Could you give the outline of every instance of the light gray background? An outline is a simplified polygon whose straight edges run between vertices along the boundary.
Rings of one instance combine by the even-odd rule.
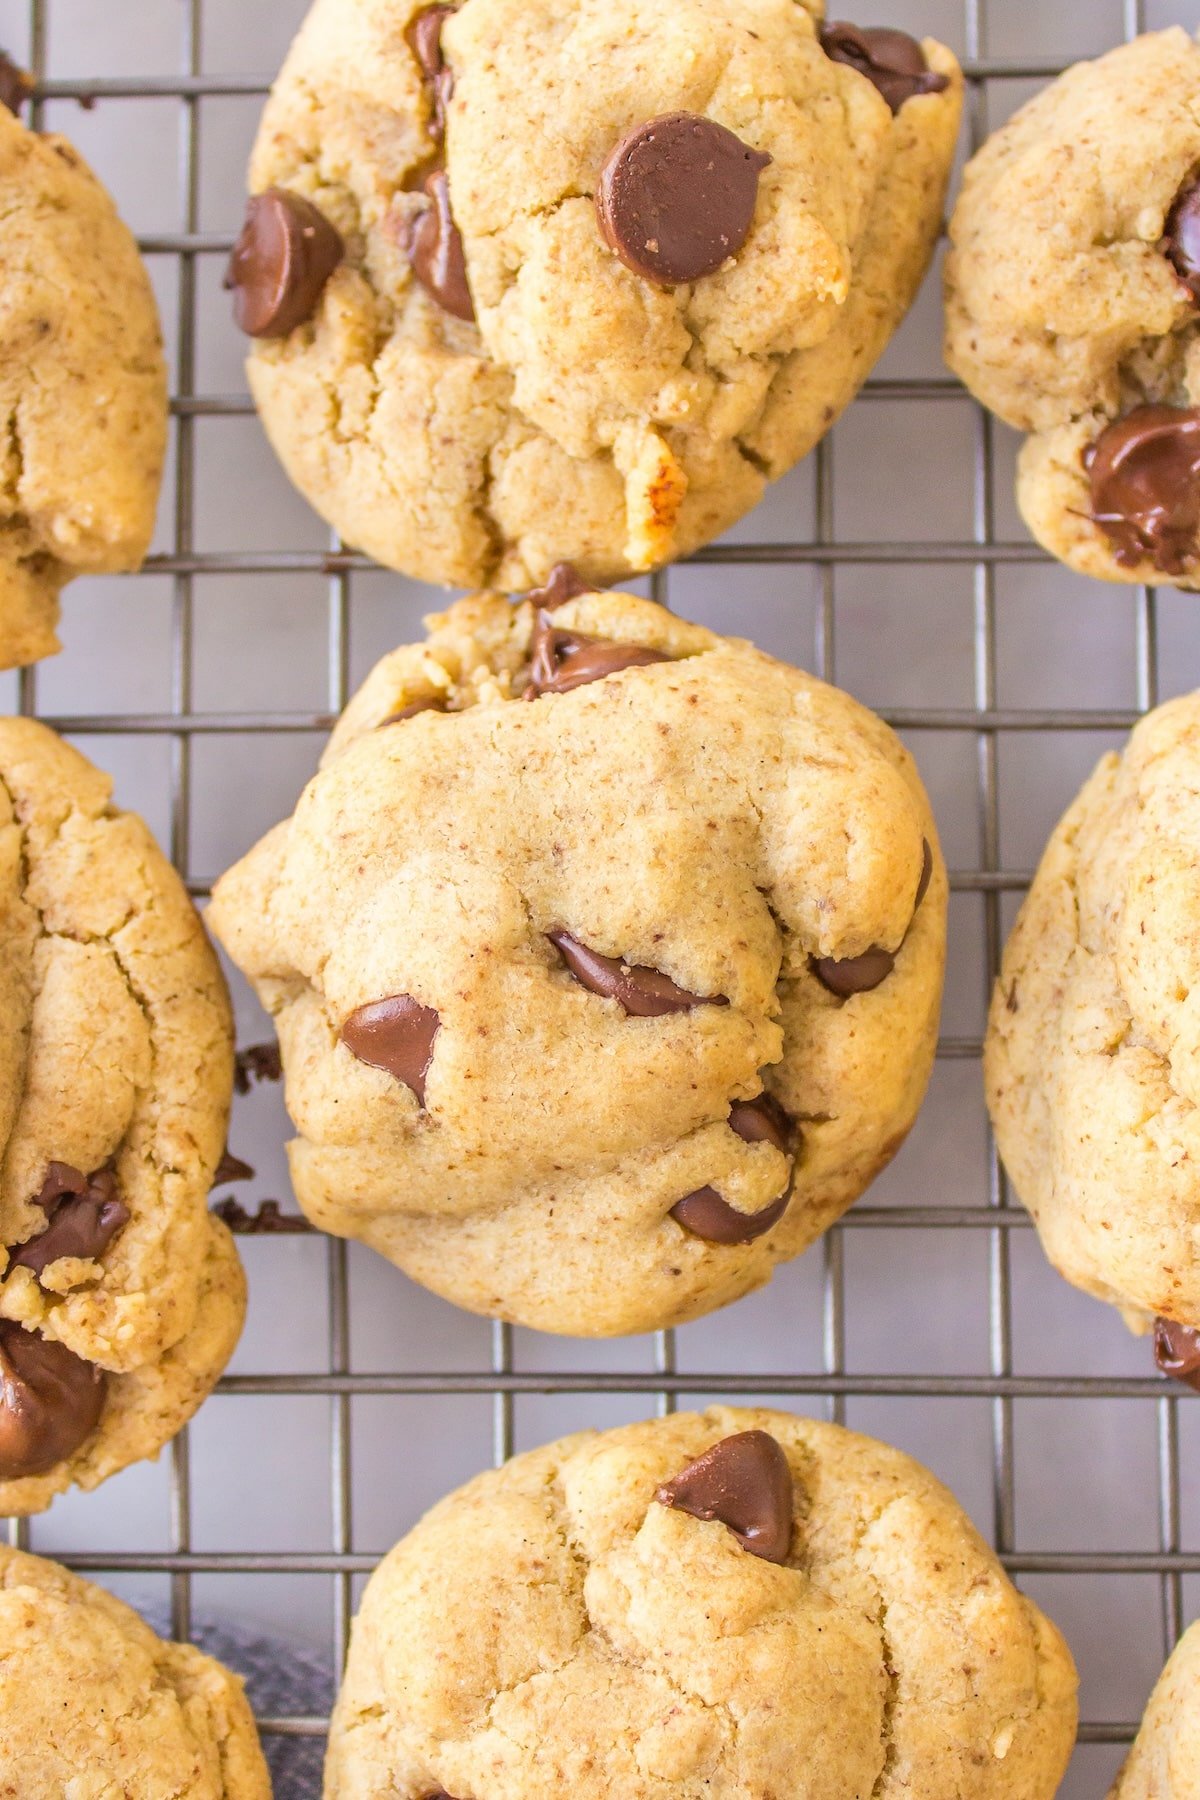
[[[845,1372],[949,1381],[950,1393],[847,1394],[841,1417],[922,1457],[1016,1562],[1018,1578],[1064,1627],[1081,1668],[1083,1718],[1101,1728],[1136,1719],[1163,1659],[1164,1598],[1186,1622],[1200,1610],[1200,1407],[1146,1391],[1068,1398],[1045,1391],[1059,1377],[1146,1380],[1149,1355],[1113,1314],[1060,1282],[1027,1229],[886,1227],[838,1231],[761,1294],[677,1334],[677,1368],[688,1377],[742,1376],[750,1398],[776,1377],[817,1376],[827,1367],[826,1313],[843,1324]],[[864,544],[964,545],[983,537],[990,509],[999,543],[1028,544],[1011,499],[1012,436],[997,427],[992,481],[976,487],[981,418],[940,366],[938,285],[932,279],[866,393],[832,435],[820,506],[816,458],[795,472],[727,540],[734,545],[813,541],[819,522],[858,562],[712,563],[673,570],[665,588],[673,608],[835,678],[866,702],[901,717],[934,799],[956,887],[942,1058],[912,1141],[865,1202],[871,1208],[981,1208],[994,1196],[976,1056],[987,991],[987,908],[1006,927],[1018,899],[1014,882],[990,904],[978,876],[989,860],[979,800],[990,766],[971,721],[913,728],[913,712],[971,710],[983,694],[976,627],[988,604],[987,584],[968,560],[862,560]],[[203,730],[190,741],[128,723],[180,710],[207,717],[264,712],[315,721],[383,650],[412,637],[435,594],[385,572],[355,571],[341,589],[320,573],[243,570],[177,579],[170,571],[75,584],[65,596],[65,653],[24,680],[0,676],[0,708],[23,706],[62,722],[178,855],[197,892],[290,808],[321,747],[317,730]],[[134,1561],[190,1545],[202,1562],[238,1553],[378,1556],[442,1493],[486,1463],[507,1414],[488,1394],[364,1395],[220,1393],[205,1406],[175,1458],[131,1470],[91,1496],[70,1495],[33,1523],[27,1539],[40,1552]],[[148,249],[178,380],[196,396],[243,396],[242,349],[220,290],[224,244],[236,227],[259,96],[208,92],[194,102],[194,140],[176,97],[50,98],[42,122],[70,134],[108,183]],[[1006,553],[994,565],[994,705],[1006,713],[1071,707],[1118,715],[1200,683],[1200,602],[1090,584],[1044,562]],[[347,1251],[349,1320],[336,1305],[341,1250],[318,1238],[244,1241],[252,1305],[233,1375],[424,1374],[486,1373],[503,1345],[489,1326],[429,1297],[367,1251]],[[182,69],[213,77],[272,72],[304,10],[304,0],[49,0],[40,8],[50,83],[177,77]],[[970,132],[997,124],[1038,85],[1028,71],[1113,45],[1135,24],[1200,26],[1200,0],[1089,0],[939,0],[861,0],[854,18],[937,34],[992,73],[969,110]],[[175,424],[191,437],[191,494],[172,457],[156,549],[260,554],[328,549],[325,529],[284,481],[252,416],[237,410]],[[1017,875],[1032,868],[1048,830],[1097,755],[1121,730],[1002,730],[994,736],[999,868]],[[279,1633],[329,1655],[361,1574],[208,1568],[190,1578],[195,1617]],[[655,1393],[517,1394],[510,1419],[517,1449],[585,1424],[611,1425],[655,1410]],[[513,1332],[510,1353],[519,1373],[650,1374],[662,1349],[650,1338],[592,1346]],[[282,1102],[271,1087],[237,1102],[231,1145],[260,1171],[249,1198],[287,1194]],[[184,1607],[186,1583],[126,1566],[97,1576],[144,1608]],[[1177,1437],[1181,1497],[1174,1582],[1153,1564],[1164,1545],[1160,1457]],[[1065,1800],[1094,1800],[1122,1754],[1103,1742],[1080,1746]],[[979,1391],[1010,1354],[992,1321],[1011,1285],[1011,1372],[1028,1384],[1006,1403]],[[0,0],[0,40],[20,59],[31,55],[29,0]],[[181,228],[195,233],[195,342],[179,332],[189,293],[174,241]],[[233,977],[241,1043],[269,1034],[245,984]],[[994,1466],[1007,1441],[1013,1468],[1013,1516],[995,1508]],[[782,1402],[827,1417],[834,1403],[813,1392]],[[346,1450],[344,1490],[331,1480],[331,1453]],[[1025,1565],[1073,1551],[1070,1570]]]

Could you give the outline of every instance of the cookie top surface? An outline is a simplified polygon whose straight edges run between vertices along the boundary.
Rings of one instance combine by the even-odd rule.
[[[435,1508],[383,1561],[364,1594],[330,1738],[326,1800],[384,1792],[415,1800],[441,1793],[478,1800],[550,1800],[567,1791],[583,1800],[702,1800],[707,1794],[816,1792],[835,1800],[920,1794],[924,1800],[1052,1800],[1070,1753],[1075,1731],[1075,1669],[1056,1629],[1015,1589],[949,1493],[909,1457],[839,1428],[775,1412],[720,1409],[569,1438],[479,1477]],[[744,1543],[747,1510],[782,1524],[788,1547],[779,1562]]]
[[[137,568],[150,545],[167,436],[167,381],[155,298],[133,237],[118,216],[112,200],[75,149],[62,137],[34,134],[0,105],[0,201],[5,221],[5,250],[0,281],[0,403],[5,429],[0,469],[0,668],[28,663],[57,649],[58,592],[76,574]]]
[[[650,10],[614,0],[466,0],[458,8],[395,0],[317,0],[279,76],[263,119],[250,174],[260,210],[231,268],[239,314],[259,333],[248,370],[263,420],[293,479],[348,540],[384,563],[434,581],[524,588],[566,556],[599,580],[662,563],[715,535],[756,501],[764,483],[812,445],[858,386],[912,297],[933,245],[959,117],[962,80],[948,50],[906,41],[924,73],[895,113],[872,76],[822,47],[818,0],[689,0]],[[342,255],[309,219],[309,239],[295,207],[315,207]],[[311,316],[290,330],[297,295]]]
[[[950,226],[952,249],[946,265],[947,359],[975,395],[1013,427],[1032,434],[1021,458],[1018,495],[1026,521],[1046,548],[1084,573],[1112,580],[1195,582],[1200,561],[1200,502],[1194,502],[1196,461],[1175,468],[1186,445],[1188,412],[1200,399],[1200,231],[1196,228],[1200,158],[1200,48],[1181,28],[1147,34],[1061,76],[996,132],[969,164]],[[1148,404],[1184,412],[1169,442],[1116,442],[1106,433]]]
[[[1156,1314],[1200,1326],[1200,1245],[1196,1232],[1200,1083],[1200,893],[1193,851],[1200,820],[1200,695],[1189,695],[1158,708],[1135,728],[1122,755],[1106,756],[1054,831],[1008,944],[992,1006],[985,1056],[988,1097],[1000,1149],[1021,1198],[1033,1214],[1052,1261],[1075,1283],[1147,1320]]]
[[[1184,1634],[1168,1662],[1150,1698],[1137,1739],[1108,1799],[1111,1800],[1184,1800],[1200,1791],[1200,1623]]]
[[[241,1681],[217,1662],[188,1645],[164,1642],[125,1604],[53,1562],[0,1546],[0,1769],[20,1800],[60,1800],[67,1794],[119,1794],[129,1800],[269,1800],[270,1781]]]
[[[914,1118],[932,1062],[941,985],[947,884],[927,800],[911,760],[889,728],[845,695],[739,641],[723,639],[630,595],[584,593],[548,612],[486,595],[431,621],[430,640],[385,658],[350,705],[295,813],[217,885],[208,920],[277,1020],[293,1122],[292,1173],[301,1203],[319,1225],[369,1242],[461,1305],[586,1335],[650,1328],[736,1298],[813,1240],[892,1156]],[[733,1110],[742,1102],[783,1109],[783,1123]]]
[[[190,1355],[168,1383],[191,1396],[190,1411],[218,1374],[241,1319],[242,1283],[226,1232],[206,1212],[207,1195],[224,1142],[232,1080],[231,1018],[223,979],[186,890],[139,819],[112,806],[110,780],[45,727],[26,719],[0,719],[0,1248],[0,1362],[8,1379],[17,1365],[41,1395],[41,1449],[0,1406],[0,1505],[15,1511],[112,1461],[137,1392],[142,1398],[138,1443],[157,1426],[156,1450],[182,1418],[163,1392],[146,1397],[167,1354],[187,1343]],[[97,1429],[59,1456],[71,1414],[81,1429],[98,1394],[82,1373],[89,1370],[108,1392]]]

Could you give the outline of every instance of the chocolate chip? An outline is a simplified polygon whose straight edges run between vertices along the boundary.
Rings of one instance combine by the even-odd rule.
[[[237,1092],[242,1095],[249,1093],[252,1084],[261,1081],[279,1081],[282,1077],[282,1065],[280,1049],[277,1042],[251,1045],[238,1053],[235,1060],[234,1086]]]
[[[592,585],[580,576],[572,564],[564,561],[555,565],[543,587],[531,590],[520,597],[534,605],[539,611],[549,613],[572,599],[596,591]]]
[[[1084,457],[1090,480],[1092,518],[1113,543],[1117,562],[1127,566],[1150,560],[1163,574],[1179,575],[1195,557],[1200,519],[1200,409],[1143,404],[1107,427]]]
[[[33,78],[4,52],[0,50],[0,103],[12,113],[18,116],[33,91],[35,84]]]
[[[341,1040],[359,1061],[386,1072],[409,1087],[423,1106],[425,1102],[426,1079],[433,1055],[434,1041],[441,1024],[439,1013],[406,994],[398,994],[358,1007],[341,1027]]]
[[[211,1185],[214,1187],[228,1183],[253,1179],[255,1172],[253,1167],[235,1156],[226,1147],[215,1171]]]
[[[642,646],[602,639],[579,632],[554,628],[547,614],[539,614],[532,641],[530,676],[524,697],[529,701],[547,694],[562,694],[633,667],[650,665],[671,660],[665,653]]]
[[[443,697],[430,695],[414,701],[386,718],[381,723],[380,729],[403,722],[428,711],[446,712],[446,703]]]
[[[724,127],[702,115],[678,112],[652,119],[629,133],[616,145],[603,168],[595,201],[599,227],[606,242],[628,268],[647,279],[668,285],[691,282],[715,272],[744,245],[753,221],[761,172],[773,159],[746,144]]]
[[[1200,1330],[1163,1317],[1157,1317],[1154,1329],[1154,1354],[1156,1365],[1161,1372],[1200,1391]]]
[[[104,1405],[107,1381],[103,1372],[62,1345],[7,1320],[0,1320],[0,1480],[14,1480],[45,1473],[71,1456],[96,1428]]]
[[[630,965],[619,959],[608,957],[586,946],[566,931],[554,930],[546,935],[559,951],[572,975],[587,990],[603,997],[616,999],[628,1016],[657,1017],[687,1011],[701,1005],[729,1005],[725,996],[700,996],[682,989],[661,972],[644,966]]]
[[[687,1195],[671,1208],[670,1216],[681,1226],[699,1239],[723,1246],[745,1245],[754,1241],[773,1228],[786,1212],[791,1196],[790,1183],[787,1191],[768,1206],[755,1213],[745,1213],[735,1208],[714,1188],[706,1186]]]
[[[446,19],[457,9],[453,5],[437,4],[427,7],[417,14],[405,33],[406,39],[421,69],[423,78],[430,91],[432,106],[429,128],[430,135],[440,144],[444,139],[447,109],[454,90],[454,76],[445,59],[441,43],[442,29]]]
[[[446,170],[437,167],[426,176],[423,187],[430,204],[414,216],[403,220],[400,231],[400,241],[417,279],[444,311],[464,321],[473,322],[476,316],[468,282],[462,238],[452,214]]]
[[[729,1527],[749,1553],[782,1565],[788,1558],[792,1532],[793,1482],[786,1456],[777,1441],[764,1431],[754,1430],[733,1435],[717,1444],[658,1490],[658,1502],[706,1521],[717,1520]]]
[[[300,1214],[284,1213],[280,1201],[268,1199],[261,1202],[256,1212],[252,1214],[231,1196],[210,1209],[236,1235],[300,1234],[312,1232],[313,1228],[307,1219]]]
[[[744,1142],[752,1143],[763,1141],[769,1142],[784,1155],[790,1154],[794,1130],[794,1123],[781,1105],[766,1092],[751,1100],[733,1102],[727,1124]]]
[[[1169,213],[1161,248],[1194,298],[1200,301],[1200,182],[1192,182],[1179,193]]]
[[[344,257],[344,242],[335,228],[310,201],[285,189],[273,187],[249,200],[242,229],[233,250],[223,285],[233,292],[234,320],[243,333],[258,338],[283,338],[311,318],[327,281]]]
[[[26,1267],[39,1277],[49,1265],[64,1257],[99,1260],[131,1215],[118,1197],[115,1174],[105,1167],[89,1177],[68,1165],[52,1161],[36,1201],[48,1215],[45,1230],[10,1250],[9,1268]]]
[[[850,66],[871,81],[895,114],[912,97],[945,90],[949,84],[948,76],[930,71],[922,46],[905,32],[887,28],[860,28],[846,22],[835,22],[822,27],[820,37],[822,47],[831,60]]]
[[[844,959],[814,958],[812,963],[813,971],[827,990],[839,998],[845,999],[860,993],[874,990],[893,972],[896,956],[881,947],[874,947],[858,956]]]

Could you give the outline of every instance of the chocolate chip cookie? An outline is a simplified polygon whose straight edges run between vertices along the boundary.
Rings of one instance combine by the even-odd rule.
[[[25,719],[0,720],[0,1348],[0,1514],[37,1512],[73,1482],[88,1489],[134,1460],[155,1455],[209,1393],[236,1342],[244,1311],[244,1282],[231,1236],[206,1210],[206,1199],[223,1146],[232,1082],[231,1020],[224,982],[186,891],[140,820],[111,806],[111,782],[45,727]]]
[[[50,1561],[0,1546],[0,1791],[23,1800],[64,1800],[68,1796],[121,1796],[123,1800],[270,1800],[270,1780],[240,1678],[190,1645],[164,1642],[130,1609],[105,1591]]]
[[[276,1019],[293,1122],[292,1175],[302,1207],[321,1229],[363,1239],[435,1290],[474,1310],[576,1335],[639,1331],[695,1316],[745,1293],[810,1244],[890,1160],[916,1116],[934,1053],[943,964],[947,884],[927,799],[910,758],[890,730],[847,696],[739,641],[723,639],[630,595],[587,593],[562,569],[549,589],[516,605],[491,594],[458,603],[430,624],[430,639],[385,658],[350,704],[298,809],[217,885],[208,921]]]
[[[134,241],[107,193],[74,148],[62,137],[32,133],[0,103],[0,205],[4,218],[4,254],[0,269],[0,412],[5,422],[0,467],[0,669],[30,663],[58,649],[59,592],[76,575],[134,569],[143,562],[151,537],[167,438],[167,381],[155,298]]]
[[[1030,530],[1052,554],[1083,573],[1113,581],[1200,585],[1200,48],[1181,28],[1150,34],[1063,75],[992,136],[969,166],[950,228],[953,248],[946,265],[947,360],[975,395],[1008,423],[1029,435],[1019,460],[1018,502]]]
[[[317,0],[272,91],[250,169],[254,196],[228,273],[237,319],[254,340],[248,375],[266,429],[292,480],[347,540],[385,564],[433,582],[525,588],[567,556],[598,582],[667,562],[722,532],[820,438],[860,386],[916,293],[937,234],[961,107],[961,75],[948,49],[895,31],[824,23],[820,0],[676,0],[667,8],[616,0],[465,0],[458,6],[407,0]]]
[[[1149,1700],[1135,1743],[1108,1800],[1194,1800],[1200,1793],[1200,1624],[1193,1626],[1179,1642]]]
[[[1200,1381],[1200,1233],[1200,1012],[1200,899],[1194,845],[1200,826],[1200,694],[1165,704],[1137,725],[1122,755],[1106,755],[1054,832],[1009,941],[993,999],[984,1062],[988,1099],[1001,1154],[1054,1265],[1074,1284],[1120,1307],[1135,1330],[1148,1330],[1158,1317],[1157,1352],[1163,1371]]]
[[[434,1508],[376,1569],[364,1597],[331,1730],[325,1800],[388,1794],[400,1800],[699,1800],[705,1795],[811,1795],[822,1800],[1052,1800],[1073,1747],[1076,1673],[1057,1629],[1015,1589],[952,1497],[924,1468],[895,1450],[837,1427],[777,1412],[721,1408],[567,1438],[479,1477]]]

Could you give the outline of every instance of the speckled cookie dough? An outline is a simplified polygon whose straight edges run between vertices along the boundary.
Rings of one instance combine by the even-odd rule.
[[[1053,1800],[1075,1739],[1077,1677],[1057,1629],[1015,1589],[950,1494],[920,1465],[886,1446],[836,1427],[780,1413],[719,1408],[568,1438],[481,1476],[435,1507],[380,1565],[366,1589],[331,1730],[324,1800],[453,1800],[612,1800],[719,1800],[734,1796],[814,1795],[829,1800]]]
[[[134,1460],[155,1455],[209,1393],[237,1341],[245,1306],[243,1274],[230,1235],[206,1210],[207,1195],[223,1148],[232,1084],[231,1018],[223,978],[186,891],[139,819],[112,807],[110,780],[43,726],[27,719],[0,720],[0,1459],[0,1514],[36,1512],[72,1483],[89,1489]]]
[[[630,595],[569,592],[569,581],[545,605],[481,595],[430,621],[430,639],[384,658],[351,703],[295,812],[217,884],[208,920],[276,1020],[296,1138],[290,1151],[299,1203],[321,1229],[363,1239],[427,1285],[471,1310],[588,1336],[641,1330],[697,1316],[756,1287],[827,1228],[897,1151],[915,1117],[933,1061],[942,978],[947,885],[928,802],[912,761],[890,729],[847,696],[739,641],[723,639]]]
[[[993,999],[984,1062],[988,1099],[1001,1154],[1052,1262],[1072,1283],[1121,1308],[1134,1329],[1148,1330],[1158,1316],[1157,1354],[1164,1371],[1200,1381],[1200,1002],[1200,897],[1194,845],[1200,829],[1200,695],[1192,694],[1159,707],[1136,727],[1122,755],[1106,755],[1054,832],[1009,941]]]
[[[1200,1800],[1200,1624],[1196,1624],[1181,1638],[1150,1698],[1135,1743],[1108,1800]]]
[[[0,1793],[21,1800],[116,1800],[270,1800],[270,1780],[240,1678],[190,1645],[164,1642],[129,1608],[104,1591],[52,1562],[0,1545]]]
[[[0,103],[0,206],[4,219],[4,253],[0,271],[0,650],[0,669],[27,664],[58,650],[59,590],[76,575],[136,569],[149,549],[167,438],[167,381],[155,298],[132,236],[118,216],[110,197],[73,147],[61,136],[32,134]]]
[[[951,224],[952,250],[946,264],[947,360],[975,395],[1010,425],[1029,434],[1019,459],[1018,502],[1030,530],[1051,553],[1082,573],[1112,581],[1200,586],[1200,71],[1200,47],[1178,27],[1148,35],[1068,71],[994,134],[969,165]]]
[[[961,73],[948,49],[889,31],[823,26],[820,0],[676,0],[667,8],[614,0],[465,0],[459,8],[399,0],[317,0],[273,88],[251,164],[252,209],[230,271],[239,322],[257,336],[248,375],[266,429],[292,480],[347,541],[389,566],[443,584],[524,589],[566,556],[598,583],[666,562],[720,534],[822,436],[862,383],[916,293],[938,232],[961,108]]]

